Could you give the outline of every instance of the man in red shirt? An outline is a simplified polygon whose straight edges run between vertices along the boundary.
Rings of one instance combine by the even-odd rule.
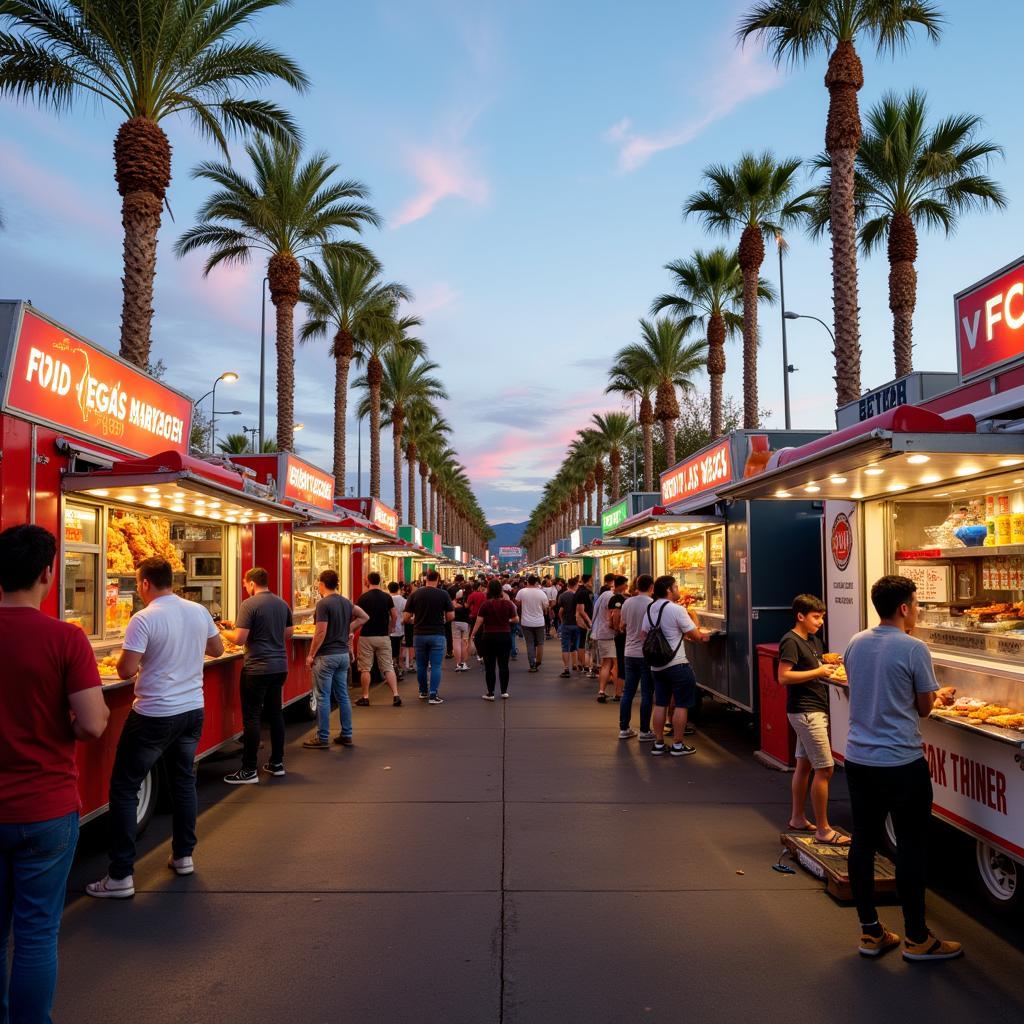
[[[39,608],[55,581],[56,538],[42,527],[25,524],[0,532],[0,643],[5,667],[0,676],[0,864],[0,1021],[49,1021],[57,976],[57,940],[69,871],[77,844],[79,808],[74,741],[98,739],[104,732],[109,714],[102,692],[96,660],[84,631],[43,614]],[[14,947],[10,978],[7,974],[9,931],[13,928]]]

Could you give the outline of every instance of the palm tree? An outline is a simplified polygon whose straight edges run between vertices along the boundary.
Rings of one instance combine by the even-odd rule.
[[[349,369],[357,349],[372,330],[387,326],[396,300],[411,301],[412,293],[398,282],[382,282],[379,277],[381,267],[375,259],[363,259],[347,253],[331,252],[326,254],[322,266],[313,262],[307,264],[304,276],[305,287],[300,288],[299,300],[305,305],[308,319],[299,332],[300,342],[307,342],[332,335],[331,354],[335,361],[333,473],[341,485],[345,479],[346,455],[346,428]]]
[[[624,412],[608,412],[603,415],[597,414],[592,415],[593,432],[603,450],[608,453],[611,473],[609,502],[614,503],[621,498],[621,475],[622,451],[634,443],[636,428],[629,415]]]
[[[706,229],[729,234],[738,229],[741,233],[737,256],[743,280],[743,380],[744,428],[753,429],[759,426],[757,355],[759,342],[758,317],[760,270],[765,254],[765,238],[779,234],[811,213],[814,190],[795,195],[795,177],[802,163],[797,157],[778,161],[767,151],[759,155],[744,153],[733,167],[717,164],[704,168],[705,188],[691,195],[684,206],[684,216],[699,215]]]
[[[866,115],[867,127],[856,158],[856,198],[861,250],[867,255],[887,242],[889,263],[889,304],[893,315],[895,371],[897,377],[913,372],[913,315],[916,304],[917,277],[915,268],[918,226],[941,228],[948,236],[955,231],[960,215],[971,210],[1007,206],[1003,189],[982,171],[992,155],[1002,155],[1002,148],[990,141],[975,138],[982,118],[964,114],[947,117],[928,130],[926,94],[913,89],[903,97],[888,92]],[[818,191],[811,225],[813,234],[825,231],[830,219],[828,178]],[[828,173],[831,169],[827,153],[816,158],[816,166]]]
[[[244,454],[251,453],[252,451],[248,435],[244,433],[231,433],[218,442],[218,450],[223,453],[228,454]]]
[[[654,417],[661,425],[668,467],[675,463],[675,421],[679,415],[679,407],[675,389],[692,387],[692,376],[702,368],[707,357],[708,348],[706,340],[685,343],[687,328],[682,321],[664,315],[653,323],[644,319],[640,319],[641,341],[624,347],[615,357],[616,364],[624,363],[639,370],[653,381],[656,396]]]
[[[651,373],[650,366],[642,364],[631,365],[629,361],[616,358],[609,375],[609,382],[605,389],[606,394],[618,393],[630,398],[639,400],[637,418],[642,434],[644,475],[643,480],[643,487],[646,492],[653,491],[653,425],[655,421],[651,397],[656,387],[656,382]]]
[[[737,34],[742,41],[753,35],[764,40],[776,61],[805,62],[819,52],[830,52],[825,82],[830,98],[825,144],[832,166],[830,205],[837,401],[840,406],[855,400],[860,396],[860,348],[854,165],[862,134],[857,95],[863,84],[863,67],[855,47],[858,36],[873,39],[879,54],[908,46],[913,26],[920,25],[934,42],[938,40],[943,19],[936,4],[926,0],[757,0],[740,22]]]
[[[416,475],[418,470],[421,482],[421,508],[424,529],[428,529],[428,512],[427,483],[429,471],[428,460],[433,449],[443,442],[445,434],[450,433],[452,427],[440,415],[432,401],[417,399],[409,404],[403,437],[408,476],[408,522],[417,526],[416,505]]]
[[[724,342],[742,331],[743,319],[739,311],[743,296],[743,277],[737,256],[720,247],[707,252],[696,250],[690,259],[674,261],[664,266],[675,278],[675,293],[661,295],[652,302],[650,311],[654,314],[667,309],[683,324],[684,334],[697,325],[701,328],[707,343],[707,368],[710,384],[710,430],[712,437],[722,436],[723,428],[723,380],[726,367]],[[772,293],[767,283],[762,281],[760,288],[767,295]]]
[[[360,232],[365,224],[380,226],[380,218],[373,208],[359,201],[369,194],[365,186],[356,181],[332,181],[338,169],[324,152],[315,153],[302,164],[298,145],[259,138],[245,147],[254,169],[254,179],[250,182],[226,163],[204,162],[193,171],[193,177],[208,180],[218,188],[199,210],[198,223],[180,238],[175,248],[179,257],[200,248],[212,249],[204,268],[204,276],[220,263],[247,264],[255,251],[266,254],[270,296],[276,308],[277,381],[277,444],[282,451],[291,450],[293,443],[294,408],[294,309],[300,297],[300,283],[303,266],[314,252],[356,255],[372,259],[362,245],[335,239],[342,228]]]
[[[292,60],[259,40],[237,37],[262,9],[281,6],[286,0],[168,0],[131,4],[120,0],[5,0],[0,6],[0,22],[12,31],[0,34],[0,94],[33,101],[60,113],[89,96],[113,107],[123,119],[114,143],[115,177],[122,200],[123,246],[123,294],[120,354],[143,369],[149,360],[158,231],[171,177],[171,147],[160,123],[178,113],[189,117],[198,131],[213,140],[226,155],[228,135],[256,131],[295,141],[300,135],[290,115],[264,98],[244,99],[234,89],[263,90],[278,80],[304,92],[309,80]]]

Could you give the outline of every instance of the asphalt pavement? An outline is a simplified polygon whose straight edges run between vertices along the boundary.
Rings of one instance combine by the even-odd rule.
[[[773,872],[788,811],[788,776],[763,768],[751,757],[756,740],[744,715],[705,701],[691,758],[651,757],[649,744],[618,740],[618,704],[597,704],[593,680],[560,680],[557,643],[549,640],[541,673],[527,674],[524,654],[514,663],[510,700],[486,703],[480,669],[458,674],[446,660],[442,706],[421,704],[407,675],[402,709],[378,686],[368,708],[355,708],[355,747],[302,750],[308,723],[290,724],[285,779],[263,777],[259,786],[227,787],[220,778],[239,764],[233,749],[202,761],[196,875],[181,879],[167,870],[170,814],[158,812],[140,843],[134,900],[100,902],[83,895],[84,884],[105,874],[102,820],[84,827],[64,918],[55,1020],[110,1024],[337,1024],[443,1022],[447,1024],[629,1024],[633,1022],[829,1020],[833,1022],[910,1019],[1018,1023],[1024,1015],[1021,927],[994,916],[969,886],[969,851],[956,835],[938,826],[929,913],[935,932],[964,942],[968,956],[956,963],[909,965],[896,954],[874,962],[856,956],[856,913],[827,896],[816,878]],[[841,772],[834,784],[833,819],[840,826],[850,819]],[[899,929],[898,909],[889,906],[881,917]]]

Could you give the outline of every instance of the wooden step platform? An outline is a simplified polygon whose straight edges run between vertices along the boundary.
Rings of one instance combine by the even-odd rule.
[[[783,832],[780,836],[781,841],[794,861],[811,874],[825,882],[826,890],[836,899],[842,901],[852,901],[847,861],[849,846],[830,846],[818,842],[813,833],[797,832]],[[881,854],[875,854],[875,892],[880,899],[895,894],[896,890],[894,863]],[[836,829],[840,834],[849,835],[841,829]]]

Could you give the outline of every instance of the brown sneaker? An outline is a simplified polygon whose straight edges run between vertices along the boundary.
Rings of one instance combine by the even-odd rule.
[[[333,742],[337,745],[348,746],[350,747],[354,745],[354,741],[352,737],[339,734],[334,738]]]
[[[957,958],[964,954],[960,943],[946,940],[938,940],[929,932],[926,939],[920,943],[913,943],[908,939],[904,941],[903,959],[909,961],[928,961],[947,960]]]
[[[304,748],[317,749],[330,749],[330,743],[314,736],[304,741],[302,745]]]
[[[897,947],[900,943],[900,936],[893,932],[889,931],[883,927],[881,936],[875,936],[865,932],[861,936],[858,952],[864,957],[877,957]]]

